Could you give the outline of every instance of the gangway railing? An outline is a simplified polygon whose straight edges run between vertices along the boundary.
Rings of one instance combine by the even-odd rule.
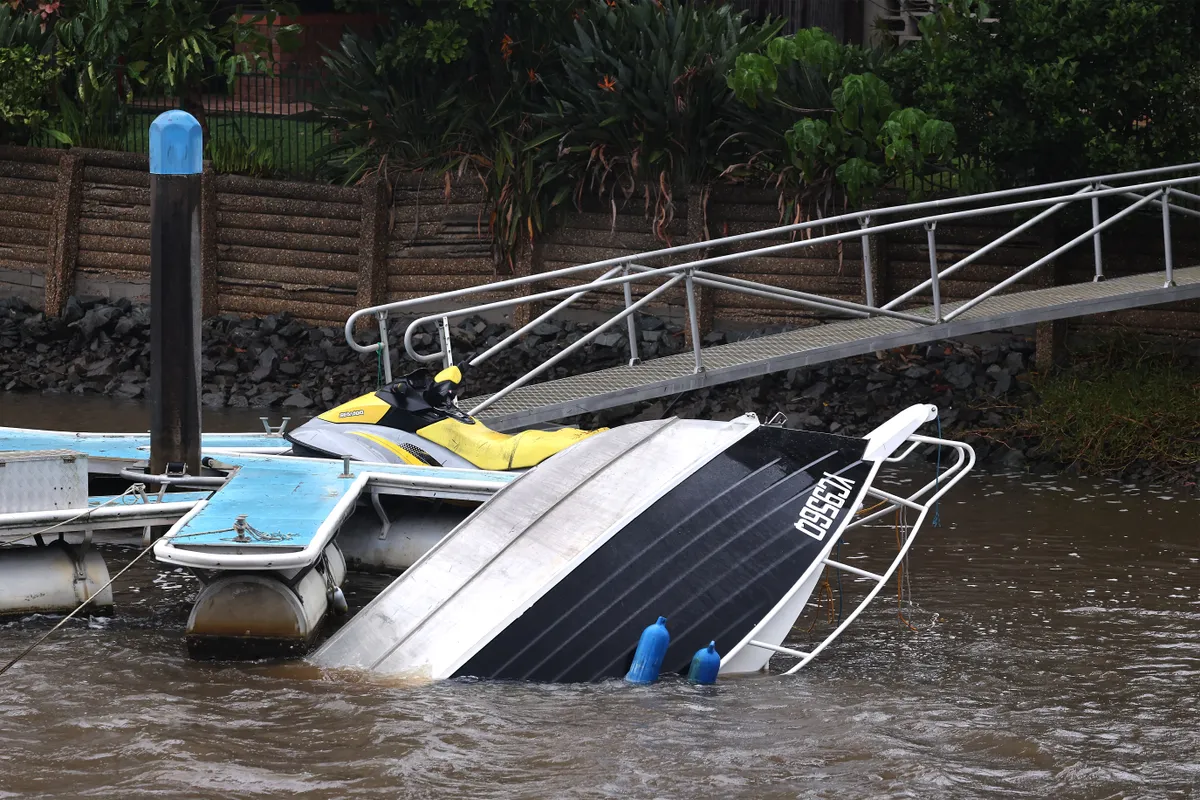
[[[1104,281],[1102,233],[1125,218],[1151,206],[1160,210],[1162,219],[1164,287],[1174,286],[1171,213],[1200,219],[1200,211],[1179,204],[1176,200],[1200,203],[1200,196],[1180,188],[1200,184],[1200,162],[1183,165],[1134,171],[848,213],[752,232],[688,243],[361,309],[351,315],[344,326],[347,343],[358,352],[380,354],[386,382],[393,381],[387,331],[389,317],[432,305],[440,309],[414,318],[404,330],[404,348],[414,362],[454,364],[449,320],[553,300],[558,302],[467,362],[473,366],[482,363],[588,295],[621,287],[624,307],[595,328],[469,410],[474,415],[527,384],[623,321],[628,328],[629,365],[640,364],[635,314],[681,283],[686,304],[696,374],[705,370],[695,286],[699,286],[780,301],[833,314],[862,318],[891,318],[922,326],[944,325],[1019,282],[1090,239],[1093,245],[1094,281]],[[719,266],[855,239],[862,241],[864,303],[774,286],[712,271]],[[944,310],[941,289],[943,281],[1068,207],[1089,204],[1092,226],[1067,242],[949,310]],[[873,280],[870,237],[911,228],[925,229],[930,271],[929,277],[883,303]],[[937,236],[938,224],[1036,209],[1037,213],[953,264],[939,268]],[[713,255],[664,266],[647,266],[648,262],[704,250],[711,250],[784,235],[799,236],[790,241]],[[589,276],[580,283],[487,302],[462,304],[467,298]],[[440,348],[430,353],[417,352],[413,335],[428,324],[436,327]],[[359,319],[374,317],[379,328],[379,342],[362,344],[355,339]],[[1104,219],[1100,205],[1102,198],[1129,203]],[[635,302],[631,285],[635,284],[658,283]],[[815,229],[855,225],[859,228],[813,235]],[[928,295],[929,307],[905,310]]]

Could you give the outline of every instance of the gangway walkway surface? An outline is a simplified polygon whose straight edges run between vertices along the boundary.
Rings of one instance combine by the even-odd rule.
[[[421,314],[407,323],[403,343],[408,356],[416,362],[454,364],[449,320],[527,305],[537,309],[555,304],[467,361],[471,367],[482,363],[583,298],[616,290],[623,292],[623,308],[494,394],[461,401],[462,408],[499,429],[511,429],[870,352],[1055,320],[1200,298],[1200,266],[1174,268],[1172,222],[1177,219],[1200,220],[1200,195],[1184,190],[1200,184],[1200,162],[848,213],[765,230],[688,243],[362,309],[351,315],[344,328],[348,345],[362,353],[378,353],[386,382],[391,382],[388,317],[392,314]],[[722,266],[858,239],[862,241],[862,302],[798,291],[722,273]],[[850,319],[703,348],[696,287],[763,298]],[[1071,206],[1090,210],[1092,226],[1028,264],[1016,267],[968,300],[942,303],[943,281]],[[1109,279],[1104,273],[1103,233],[1121,220],[1149,212],[1162,217],[1163,270]],[[877,298],[871,255],[871,237],[911,228],[924,228],[930,276],[891,298]],[[683,292],[690,328],[691,352],[640,361],[636,320],[650,302],[665,302],[668,291]],[[952,264],[944,265],[937,253],[937,225],[996,215],[1010,220],[1015,212],[1033,215]],[[538,383],[553,367],[618,325],[626,329],[628,365]],[[1074,248],[1091,244],[1095,273],[1075,283],[1025,290],[1021,284]],[[423,326],[436,328],[439,350],[418,353],[413,334]],[[356,339],[360,322],[371,316],[378,322],[379,342],[363,344]],[[511,297],[496,301],[462,301],[483,294]],[[1105,218],[1103,200],[1109,208],[1128,203]],[[693,259],[661,265],[689,253]],[[644,286],[636,302],[632,284]]]
[[[529,425],[776,372],[883,350],[1065,318],[1108,312],[1150,305],[1200,298],[1200,266],[1174,271],[1176,286],[1164,287],[1161,273],[1137,275],[1097,282],[1048,288],[995,296],[942,324],[924,325],[886,317],[837,321],[782,333],[757,337],[704,349],[704,372],[694,372],[693,354],[688,352],[652,359],[633,366],[620,366],[521,387],[487,407],[479,416],[497,429]],[[469,409],[489,399],[484,395],[461,401]],[[909,312],[931,317],[931,306]],[[963,303],[946,303],[941,308],[948,313]]]

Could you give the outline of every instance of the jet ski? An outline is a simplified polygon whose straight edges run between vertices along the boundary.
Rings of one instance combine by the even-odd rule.
[[[550,430],[528,430],[512,435],[495,431],[459,409],[456,403],[461,390],[463,375],[461,367],[451,366],[431,376],[428,370],[418,370],[387,386],[336,407],[285,434],[296,456],[339,458],[378,463],[503,471],[526,471],[571,446],[606,429],[591,431],[569,428]]]

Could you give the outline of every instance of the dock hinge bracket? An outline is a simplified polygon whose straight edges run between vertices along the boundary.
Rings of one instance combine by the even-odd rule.
[[[372,491],[370,495],[372,505],[378,515],[381,525],[380,532],[377,538],[381,541],[386,540],[390,527],[390,520],[382,505],[378,491]]]

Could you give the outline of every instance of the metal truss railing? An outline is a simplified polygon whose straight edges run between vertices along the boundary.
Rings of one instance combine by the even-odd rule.
[[[556,303],[468,362],[479,365],[589,294],[621,287],[624,308],[472,409],[474,415],[531,381],[621,322],[627,325],[630,366],[640,363],[635,315],[670,289],[683,283],[696,373],[705,371],[695,287],[700,286],[780,301],[833,314],[897,319],[921,326],[934,326],[949,322],[1041,269],[1074,248],[1092,239],[1095,264],[1094,281],[1103,280],[1102,232],[1148,206],[1161,209],[1164,250],[1164,286],[1173,286],[1172,213],[1200,218],[1200,212],[1173,201],[1200,202],[1200,196],[1180,188],[1200,183],[1200,162],[862,211],[614,258],[361,309],[352,314],[345,325],[346,340],[357,352],[381,354],[386,381],[392,380],[387,330],[389,315],[408,315],[431,305],[439,309],[409,321],[404,334],[405,351],[416,362],[453,364],[449,320],[531,304]],[[864,302],[855,302],[724,275],[713,268],[854,239],[862,243]],[[941,288],[946,279],[1071,205],[1090,203],[1092,226],[1074,238],[944,313]],[[871,264],[871,237],[914,227],[926,230],[930,276],[887,302],[880,302]],[[951,265],[939,268],[937,250],[938,224],[1036,209],[1037,214]],[[712,250],[787,235],[797,239],[653,268],[645,263],[705,250]],[[484,303],[466,303],[467,298],[584,278],[579,283]],[[437,328],[441,349],[431,353],[418,352],[413,341],[415,332],[430,324]],[[378,322],[380,342],[361,344],[354,335],[358,320],[371,317]],[[1101,216],[1100,199],[1132,201],[1106,219]],[[901,310],[928,296],[930,307],[924,314]],[[657,284],[635,302],[631,285],[635,284]],[[855,226],[859,228],[813,236],[814,230]]]

